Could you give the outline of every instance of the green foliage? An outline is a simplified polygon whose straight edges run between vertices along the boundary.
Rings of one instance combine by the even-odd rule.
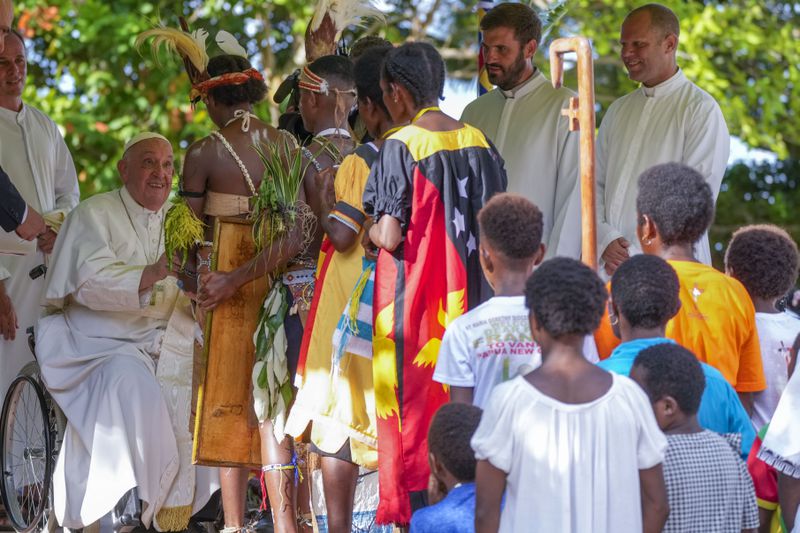
[[[257,251],[263,250],[266,246],[289,233],[294,226],[298,215],[297,203],[305,172],[309,163],[305,162],[296,142],[290,143],[291,136],[281,136],[278,142],[266,144],[255,148],[265,167],[264,176],[253,200],[253,236]]]
[[[743,225],[769,222],[780,225],[790,233],[796,242],[800,242],[800,225],[796,211],[800,206],[800,158],[782,161],[761,163],[750,166],[740,163],[731,166],[727,170],[716,206],[716,217],[710,233],[710,239],[715,267],[722,268],[724,252],[732,234],[737,228]]]
[[[173,259],[179,251],[181,255],[180,270],[182,270],[188,260],[189,250],[203,241],[205,225],[196,216],[184,198],[176,195],[172,201],[172,205],[166,213],[164,224],[165,244],[165,252],[167,257]]]
[[[40,108],[62,127],[78,171],[82,198],[118,186],[116,164],[125,141],[139,131],[148,128],[162,133],[172,141],[178,162],[191,142],[206,135],[213,127],[203,104],[192,110],[188,98],[190,86],[180,61],[165,58],[161,68],[157,67],[148,49],[136,50],[133,44],[138,33],[150,28],[159,20],[177,27],[177,16],[184,15],[192,28],[203,27],[210,31],[209,50],[211,56],[220,53],[212,39],[220,28],[235,35],[251,54],[257,67],[269,73],[270,86],[276,87],[284,73],[294,68],[298,51],[302,52],[302,41],[297,38],[303,32],[313,4],[298,0],[264,1],[246,0],[232,3],[220,0],[152,1],[116,0],[18,0],[15,4],[17,22],[30,37],[29,72],[24,99]],[[268,118],[272,110],[266,101],[255,112]]]

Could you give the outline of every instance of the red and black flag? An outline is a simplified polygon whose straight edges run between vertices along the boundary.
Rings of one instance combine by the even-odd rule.
[[[399,219],[405,238],[393,253],[381,250],[377,263],[374,301],[373,372],[377,412],[380,495],[377,522],[407,524],[411,516],[410,493],[426,490],[428,482],[427,433],[433,413],[449,398],[444,386],[431,380],[445,328],[455,318],[491,297],[491,289],[482,275],[478,254],[477,212],[491,196],[506,189],[507,180],[502,159],[492,145],[478,129],[468,126],[453,131],[433,132],[410,124],[386,140],[370,176],[364,198],[365,211],[376,219],[387,215]]]

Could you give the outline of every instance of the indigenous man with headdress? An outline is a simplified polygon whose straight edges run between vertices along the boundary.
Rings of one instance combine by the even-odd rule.
[[[189,301],[178,289],[164,253],[163,222],[173,174],[172,145],[160,134],[145,132],[130,139],[117,165],[124,187],[85,200],[68,216],[54,249],[45,296],[55,312],[39,320],[36,330],[36,350],[46,388],[67,416],[67,427],[53,477],[55,515],[60,526],[83,529],[110,512],[124,495],[134,488],[142,503],[141,522],[146,528],[153,524],[159,531],[183,531],[191,515],[202,509],[217,487],[215,470],[191,465],[192,437],[189,427],[194,322]]]
[[[369,325],[371,312],[362,312],[358,305],[360,298],[350,294],[366,295],[371,305],[371,284],[367,281],[374,270],[374,262],[366,261],[360,242],[368,223],[361,201],[370,169],[385,138],[396,130],[383,102],[379,84],[381,64],[391,45],[382,44],[363,53],[354,66],[355,81],[358,92],[358,111],[370,135],[378,140],[360,146],[343,160],[334,177],[333,169],[317,175],[317,186],[321,193],[322,214],[319,221],[325,232],[318,263],[315,293],[304,336],[301,357],[303,368],[298,373],[298,394],[287,421],[287,432],[297,437],[303,434],[310,422],[312,450],[321,456],[321,467],[328,527],[332,531],[351,531],[355,489],[360,466],[374,471],[377,466],[377,437],[374,396],[372,392],[371,329]],[[360,349],[355,349],[340,335],[341,343],[331,342],[343,314],[357,317]],[[349,299],[352,312],[346,311]]]

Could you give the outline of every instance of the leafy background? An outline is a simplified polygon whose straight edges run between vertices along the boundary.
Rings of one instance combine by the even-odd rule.
[[[136,35],[160,20],[175,26],[179,15],[185,16],[192,27],[205,27],[211,35],[224,28],[238,37],[273,88],[303,60],[302,37],[314,3],[308,0],[238,1],[215,0],[153,1],[117,0],[16,0],[17,24],[29,39],[29,76],[24,99],[49,114],[63,130],[77,167],[83,198],[117,186],[115,164],[125,140],[144,127],[164,132],[180,151],[213,127],[202,105],[193,110],[188,101],[189,84],[179,63],[165,58],[159,68],[146,50],[138,51],[132,46]],[[712,239],[718,254],[733,229],[744,223],[771,222],[784,226],[799,240],[800,227],[793,212],[798,204],[798,181],[800,177],[800,93],[797,89],[800,74],[800,3],[766,0],[670,1],[683,24],[678,61],[688,76],[718,100],[731,132],[749,146],[775,153],[775,161],[733,164],[728,170],[720,195]],[[476,77],[477,23],[474,1],[448,0],[383,0],[379,3],[387,15],[387,25],[375,25],[344,35],[347,41],[364,34],[377,33],[397,43],[407,39],[426,39],[437,44],[446,60],[450,77],[469,83]],[[534,0],[531,5],[542,12],[550,28],[542,48],[556,37],[580,34],[591,38],[596,54],[595,72],[599,122],[611,101],[636,87],[627,78],[618,55],[618,26],[632,4],[625,0]],[[266,101],[257,111],[261,116],[277,117],[278,108]],[[547,67],[540,54],[536,62],[546,71]]]

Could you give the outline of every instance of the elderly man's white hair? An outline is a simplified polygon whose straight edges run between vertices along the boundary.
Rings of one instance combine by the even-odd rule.
[[[171,145],[170,141],[162,135],[154,132],[141,132],[133,137],[125,144],[123,153],[123,157],[128,151],[131,147],[137,144],[146,140],[153,139],[160,139],[166,142]],[[1,2],[5,0],[0,0]]]

